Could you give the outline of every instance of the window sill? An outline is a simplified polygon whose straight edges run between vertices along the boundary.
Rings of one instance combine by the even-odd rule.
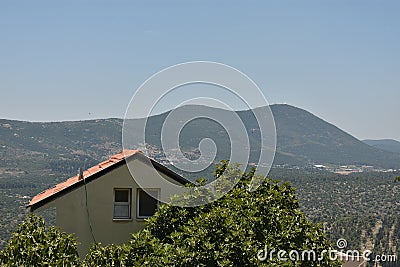
[[[135,221],[145,221],[151,218],[152,217],[140,217],[135,219],[137,220]]]
[[[121,218],[113,218],[113,222],[129,222],[134,220],[131,218],[127,219]]]

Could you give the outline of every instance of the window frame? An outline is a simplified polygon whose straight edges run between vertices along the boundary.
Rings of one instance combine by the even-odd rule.
[[[160,201],[158,200],[160,195],[160,188],[137,188],[136,193],[136,219],[141,220],[148,219],[146,218],[150,218],[154,215],[148,216],[142,216],[139,214],[140,210],[140,193],[141,191],[144,192],[149,195],[151,195],[146,192],[149,191],[155,191],[157,192],[156,204],[156,209],[158,208]]]
[[[132,220],[132,188],[114,188],[113,193],[113,220]],[[128,207],[129,216],[127,217],[116,217],[115,212],[115,207],[116,203],[118,205],[127,205]],[[126,202],[117,202],[116,199],[116,191],[128,191],[128,201]]]

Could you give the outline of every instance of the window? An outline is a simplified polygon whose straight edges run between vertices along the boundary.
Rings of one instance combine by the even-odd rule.
[[[131,219],[131,189],[114,189],[114,214],[113,218],[116,219]]]
[[[146,189],[146,192],[142,189],[138,189],[137,194],[137,218],[147,218],[153,216],[157,208],[158,204],[159,189]]]

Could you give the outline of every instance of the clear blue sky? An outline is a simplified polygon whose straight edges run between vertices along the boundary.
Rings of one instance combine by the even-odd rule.
[[[303,1],[143,1],[139,3],[115,0],[69,1],[29,1],[1,0],[0,5],[0,118],[39,121],[88,119],[93,118],[122,117],[135,89],[151,75],[165,67],[182,62],[196,60],[209,60],[228,64],[246,73],[260,86],[270,103],[286,103],[303,108],[338,126],[359,138],[392,138],[400,140],[399,106],[400,90],[400,1],[357,0]]]

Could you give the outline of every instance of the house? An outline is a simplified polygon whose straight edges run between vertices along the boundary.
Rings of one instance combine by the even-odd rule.
[[[124,151],[97,165],[88,169],[69,179],[35,196],[28,205],[31,212],[44,210],[50,207],[56,207],[56,225],[68,233],[73,233],[79,243],[78,252],[81,257],[85,256],[92,243],[100,242],[104,245],[126,243],[130,238],[132,233],[143,229],[145,225],[145,219],[153,215],[159,203],[156,199],[171,195],[168,190],[157,187],[157,180],[159,174],[165,179],[173,184],[182,185],[190,182],[137,150],[124,150]],[[134,176],[145,177],[149,182],[150,186],[144,190],[135,181]]]

